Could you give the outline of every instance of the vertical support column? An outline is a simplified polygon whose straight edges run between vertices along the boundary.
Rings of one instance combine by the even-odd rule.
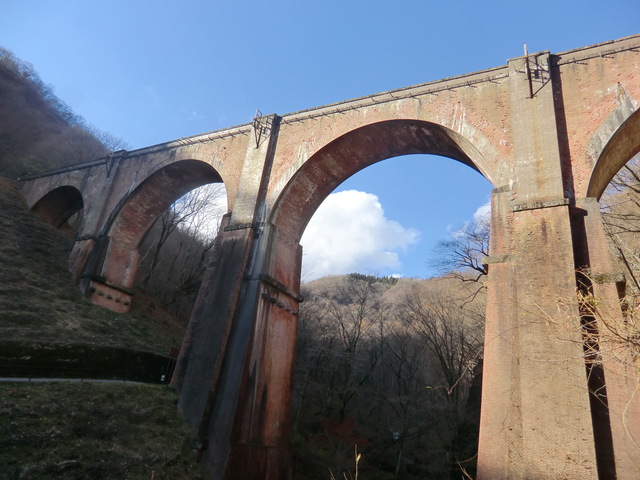
[[[515,278],[515,269],[511,254],[511,199],[512,193],[507,185],[493,190],[491,200],[491,229],[490,256],[485,259],[488,269],[483,377],[477,479],[502,479],[511,478],[512,464],[521,464],[523,459],[522,442],[521,393],[519,362],[520,355],[518,338]]]
[[[579,314],[577,307],[573,249],[569,210],[570,200],[564,190],[563,171],[560,152],[549,55],[545,52],[531,57],[532,97],[524,57],[509,61],[509,83],[514,154],[511,250],[514,266],[512,291],[516,293],[516,307],[512,323],[514,330],[512,351],[518,356],[510,361],[516,362],[520,386],[520,415],[512,418],[521,423],[508,426],[516,430],[511,441],[521,445],[508,453],[508,472],[490,476],[486,470],[481,479],[532,478],[566,478],[597,479],[597,472]]]
[[[87,191],[90,201],[86,202],[83,215],[82,229],[70,255],[70,263],[75,281],[80,289],[92,302],[120,313],[129,311],[133,294],[131,288],[138,267],[139,255],[137,249],[125,244],[114,243],[103,231],[110,215],[108,208],[114,208],[113,204],[108,200],[117,186],[120,162],[128,155],[124,149],[109,156],[103,165],[97,165],[90,170],[91,188]],[[118,265],[103,265],[110,250],[118,257]],[[118,279],[117,284],[113,279]]]
[[[289,438],[291,427],[291,411],[299,302],[299,280],[301,260],[301,248],[297,244],[292,248],[280,239],[275,227],[269,227],[271,231],[270,260],[264,264],[265,272],[259,275],[259,291],[260,297],[251,341],[242,382],[243,386],[238,407],[232,439],[232,448],[224,479],[232,480],[240,478],[250,480],[283,480],[290,477],[290,459]],[[277,263],[286,263],[297,280],[294,285],[285,285],[271,275],[273,271],[272,265],[274,257]]]
[[[568,206],[562,205],[531,209],[523,209],[527,205],[520,205],[514,213],[514,247],[516,262],[515,280],[517,292],[518,359],[521,383],[522,446],[524,453],[521,464],[514,464],[515,471],[521,473],[524,478],[570,478],[593,479],[598,478],[590,405],[586,379],[583,341],[575,288],[575,275]]]
[[[599,447],[609,453],[608,462],[599,469],[609,469],[603,472],[600,479],[613,478],[620,480],[630,480],[640,478],[640,393],[638,389],[638,372],[635,358],[627,342],[628,326],[620,305],[620,295],[624,293],[623,273],[615,271],[608,247],[598,201],[594,197],[576,200],[576,214],[580,216],[582,238],[574,239],[583,250],[582,257],[588,268],[588,277],[592,285],[594,317],[599,358],[594,359],[603,376],[603,382],[591,396],[603,412],[594,418],[594,427],[599,441],[608,441],[612,444]],[[606,432],[598,434],[598,429]]]
[[[270,232],[262,223],[266,214],[265,197],[278,130],[276,116],[270,116],[270,131],[261,130],[263,137],[254,143],[249,139],[233,210],[219,234],[215,251],[215,263],[206,273],[181,351],[173,383],[179,390],[179,407],[192,429],[197,432],[197,447],[200,457],[210,471],[212,478],[223,478],[225,470],[230,467],[229,457],[234,419],[240,405],[244,405],[240,397],[246,356],[251,354],[251,338],[255,330],[261,282],[258,277],[266,261],[271,243]]]
[[[183,342],[172,380],[172,384],[177,387],[179,394],[178,406],[190,427],[195,431],[199,430],[210,395],[214,393],[224,358],[234,315],[240,297],[242,283],[255,235],[254,230],[250,228],[240,229],[228,229],[228,217],[224,217],[213,250],[213,263],[206,269],[200,289]]]
[[[74,244],[70,253],[69,260],[69,266],[74,284],[79,286],[83,270],[96,243],[95,238],[89,236],[85,236],[77,239]],[[86,289],[81,287],[83,291]]]
[[[140,254],[138,250],[115,239],[108,239],[108,245],[106,254],[110,261],[103,268],[101,274],[90,277],[87,293],[89,298],[93,303],[110,309],[118,313],[124,313],[129,311],[133,295],[132,287],[139,264]],[[118,279],[118,283],[114,283],[113,279]]]

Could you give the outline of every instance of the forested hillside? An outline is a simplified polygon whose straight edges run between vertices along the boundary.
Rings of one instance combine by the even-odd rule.
[[[324,479],[328,467],[337,477],[354,471],[354,444],[362,455],[359,466],[362,478],[373,479],[399,478],[410,479],[432,479],[461,478],[462,470],[474,475],[478,433],[484,316],[484,292],[476,293],[476,286],[445,278],[429,280],[379,278],[355,274],[347,276],[324,278],[305,285],[305,299],[299,318],[298,352],[294,384],[295,394],[293,437],[298,478]]]
[[[31,174],[102,157],[110,150],[119,149],[121,141],[88,126],[82,118],[74,114],[68,106],[54,95],[53,89],[45,84],[31,65],[17,58],[9,51],[0,47],[0,175],[12,179],[17,179],[20,175]]]

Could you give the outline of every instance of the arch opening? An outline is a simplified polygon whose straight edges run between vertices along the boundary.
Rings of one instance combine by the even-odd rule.
[[[140,244],[156,219],[173,203],[188,192],[204,185],[212,183],[222,183],[222,178],[210,164],[197,160],[185,160],[173,163],[158,170],[144,180],[124,202],[110,226],[108,235],[129,248],[137,248]]]
[[[139,246],[141,258],[135,282],[136,290],[143,291],[150,302],[158,303],[173,314],[186,326],[204,275],[204,267],[213,247],[227,203],[226,191],[222,183],[207,184],[190,191],[181,197],[159,216]]]
[[[440,275],[447,265],[428,258],[442,242],[451,240],[450,235],[456,234],[458,238],[473,233],[476,238],[480,227],[488,224],[490,183],[482,176],[450,158],[419,154],[391,158],[377,163],[358,172],[344,182],[326,197],[309,222],[300,241],[303,248],[302,281],[306,282],[328,275],[341,275],[355,272],[368,275],[422,278]],[[474,260],[475,267],[481,263]]]
[[[478,446],[463,444],[462,438],[470,439],[469,431],[477,432],[478,424],[464,423],[428,425],[426,405],[446,411],[453,418],[460,419],[470,391],[474,389],[475,409],[472,415],[479,423],[479,373],[473,371],[473,364],[480,370],[473,348],[481,345],[483,322],[477,319],[470,329],[465,326],[472,319],[463,317],[447,297],[453,289],[450,285],[424,303],[414,296],[415,329],[420,325],[424,334],[432,333],[451,339],[466,335],[463,345],[434,345],[434,348],[462,348],[469,357],[459,359],[466,370],[448,380],[441,373],[453,365],[432,366],[435,357],[424,338],[414,334],[414,327],[404,329],[400,304],[377,299],[376,295],[390,295],[394,288],[405,293],[425,288],[420,280],[406,279],[389,288],[392,278],[386,277],[375,279],[375,275],[349,275],[337,292],[305,292],[309,301],[302,304],[300,310],[298,355],[305,364],[296,363],[295,387],[297,411],[302,412],[302,403],[312,404],[315,398],[325,399],[322,425],[309,425],[308,414],[294,415],[300,421],[296,428],[321,429],[332,441],[348,443],[352,436],[371,434],[368,454],[388,462],[381,471],[398,473],[396,467],[407,462],[447,473],[451,467],[444,459],[454,458],[458,460],[472,458]],[[424,122],[402,121],[364,127],[336,140],[308,160],[288,186],[274,214],[274,224],[285,237],[284,261],[276,260],[276,279],[285,278],[292,262],[285,259],[302,236],[317,209],[339,185],[360,190],[352,181],[360,174],[387,166],[400,168],[401,155],[432,170],[439,159],[420,154],[436,155],[455,160],[487,177],[480,153],[465,139],[443,127]],[[437,430],[443,442],[430,444],[430,449],[438,452],[439,461],[416,456],[412,448],[416,439],[439,436],[432,433]],[[429,323],[439,306],[457,314],[458,318]],[[371,417],[393,419],[389,424],[366,424],[367,419],[358,416],[358,409],[374,412]],[[434,206],[440,210],[446,201],[428,203],[426,209],[414,200],[413,211],[428,217],[424,210]],[[332,218],[337,229],[347,229],[348,217]],[[439,178],[441,183],[455,185],[451,190],[465,191],[453,178]],[[337,279],[325,278],[313,283],[321,289]],[[403,184],[400,174],[393,188],[417,188]],[[337,383],[328,388],[321,381],[337,379]],[[335,465],[346,465],[347,458],[336,458]],[[385,168],[385,181],[391,183],[391,171]],[[367,232],[363,231],[359,242],[366,243]],[[487,201],[486,195],[470,214]],[[396,411],[386,411],[389,404],[398,407]],[[413,409],[412,404],[421,405],[425,410]],[[398,230],[385,233],[403,235]],[[388,449],[389,445],[396,445],[398,450]],[[382,398],[384,392],[385,402],[372,401]],[[405,385],[408,390],[396,394]],[[410,168],[402,175],[412,175]]]
[[[93,302],[119,312],[124,312],[129,310],[133,294],[133,288],[141,256],[139,248],[155,221],[171,205],[188,192],[204,185],[214,183],[222,183],[222,178],[210,164],[199,160],[181,160],[160,168],[143,181],[130,195],[123,199],[112,220],[102,247],[97,253],[103,257],[98,263],[97,273],[92,275],[87,290]]]
[[[489,171],[488,164],[478,149],[460,134],[440,125],[418,120],[394,120],[367,125],[352,131],[336,139],[309,158],[288,183],[274,208],[272,215],[272,222],[293,241],[299,241],[311,217],[323,201],[335,188],[357,172],[375,163],[394,157],[415,154],[427,154],[447,157],[462,163],[481,173],[491,183],[494,175]]]
[[[72,220],[73,217],[84,208],[84,203],[82,195],[77,188],[70,186],[62,186],[51,191],[43,197],[31,208],[32,212],[51,225],[59,229],[71,232],[75,232],[79,224],[79,219]]]
[[[640,301],[640,159],[640,152],[622,166],[607,185],[600,198],[599,204],[602,215],[605,233],[608,239],[609,250],[613,256],[618,271],[624,272],[626,280],[625,290],[620,292],[620,296],[626,294],[635,299],[634,303]]]
[[[635,297],[640,297],[640,243],[638,235],[640,231],[640,110],[637,110],[624,121],[620,123],[602,150],[593,168],[586,196],[598,199],[609,250],[617,264],[616,268],[624,272],[627,279],[626,288],[619,286],[621,296],[625,296],[625,289]]]
[[[610,137],[596,161],[590,177],[587,189],[586,196],[600,199],[607,187],[620,170],[635,156],[640,152],[640,110],[637,110],[618,126],[614,134]]]

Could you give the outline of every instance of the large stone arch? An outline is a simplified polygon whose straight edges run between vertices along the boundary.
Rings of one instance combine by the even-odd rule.
[[[59,229],[68,230],[72,229],[67,222],[74,214],[82,210],[84,206],[84,201],[81,192],[73,186],[66,185],[55,188],[34,203],[30,210],[46,222]]]
[[[247,472],[258,471],[260,465],[269,465],[269,472],[275,478],[282,478],[286,470],[293,370],[299,302],[301,260],[302,253],[299,241],[308,222],[319,205],[334,188],[355,173],[379,161],[406,154],[434,154],[448,157],[463,163],[480,172],[477,165],[484,160],[478,149],[463,136],[441,125],[419,120],[389,120],[358,127],[330,142],[307,160],[290,179],[261,229],[254,266],[250,278],[256,277],[255,322],[251,336],[251,363],[244,375],[251,381],[240,385],[240,400],[236,414],[236,424],[245,426],[233,433],[225,478],[246,478]],[[260,419],[255,419],[254,412],[261,412]],[[490,177],[491,172],[483,171],[483,175]]]
[[[209,296],[201,296],[194,309],[173,380],[180,393],[180,407],[188,423],[197,431],[203,457],[216,478],[250,478],[258,472],[265,473],[260,478],[285,478],[288,466],[292,376],[300,295],[300,271],[302,254],[299,241],[310,218],[327,195],[339,184],[355,173],[375,163],[392,157],[410,154],[432,154],[445,156],[468,165],[492,180],[495,173],[484,166],[491,164],[480,151],[491,151],[490,145],[479,148],[465,136],[443,125],[418,119],[391,119],[355,126],[347,131],[336,135],[302,162],[291,164],[272,179],[274,190],[266,192],[258,180],[252,179],[257,205],[252,222],[234,219],[235,209],[218,235],[216,266],[207,272],[200,291],[214,292]],[[265,142],[256,148],[251,146],[245,160],[254,158],[267,166],[284,160]],[[293,148],[280,149],[281,155],[304,148],[304,138]],[[277,119],[273,119],[272,140],[278,137]],[[202,389],[203,382],[217,386],[213,391]],[[255,169],[247,169],[246,173],[255,174]]]
[[[106,225],[97,254],[93,256],[96,264],[88,266],[94,273],[88,288],[92,301],[116,311],[127,311],[130,304],[133,284],[140,257],[138,248],[156,219],[160,215],[174,202],[189,191],[206,184],[222,182],[222,178],[210,164],[199,160],[180,160],[157,168],[147,177],[128,195],[122,198]]]
[[[479,149],[464,136],[444,126],[430,122],[412,119],[397,119],[369,124],[350,131],[333,140],[310,157],[297,171],[287,184],[276,202],[272,211],[270,223],[274,224],[279,230],[291,236],[291,240],[298,241],[312,215],[325,198],[342,182],[359,171],[375,163],[397,156],[412,154],[430,154],[448,157],[467,165],[481,174],[492,183],[495,176]]]
[[[188,192],[205,184],[222,182],[221,177],[212,166],[199,160],[180,160],[156,169],[135,188],[131,194],[121,200],[112,219],[107,225],[107,233],[110,237],[119,239],[119,241],[132,247],[138,247],[156,218],[163,212],[176,200]]]

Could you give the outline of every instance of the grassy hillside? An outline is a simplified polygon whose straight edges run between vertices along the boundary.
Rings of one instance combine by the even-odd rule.
[[[188,431],[176,408],[175,392],[166,387],[146,385],[82,383],[0,383],[0,476],[0,480],[53,478],[68,479],[202,479],[206,477],[201,465],[195,464]],[[154,319],[139,307],[131,314],[119,315],[89,303],[72,284],[67,266],[70,239],[61,232],[44,223],[26,209],[14,182],[0,177],[0,351],[6,352],[16,345],[27,348],[52,351],[53,346],[65,346],[72,350],[86,345],[119,347],[167,354],[170,347],[180,345],[184,329],[176,322],[157,310]]]
[[[0,178],[0,309],[0,342],[8,342],[47,345],[108,345],[152,352],[166,355],[171,347],[180,347],[184,327],[157,309],[152,318],[144,309],[145,298],[139,298],[133,312],[128,314],[117,314],[94,305],[83,298],[71,281],[67,263],[70,240],[63,233],[44,223],[27,209],[19,194],[18,187],[14,182]]]
[[[89,479],[93,480],[136,479],[197,480],[207,478],[201,465],[196,464],[190,446],[190,435],[176,412],[174,392],[166,387],[141,385],[74,383],[26,384],[0,384],[0,480],[20,479],[25,480],[57,479],[62,480]]]

